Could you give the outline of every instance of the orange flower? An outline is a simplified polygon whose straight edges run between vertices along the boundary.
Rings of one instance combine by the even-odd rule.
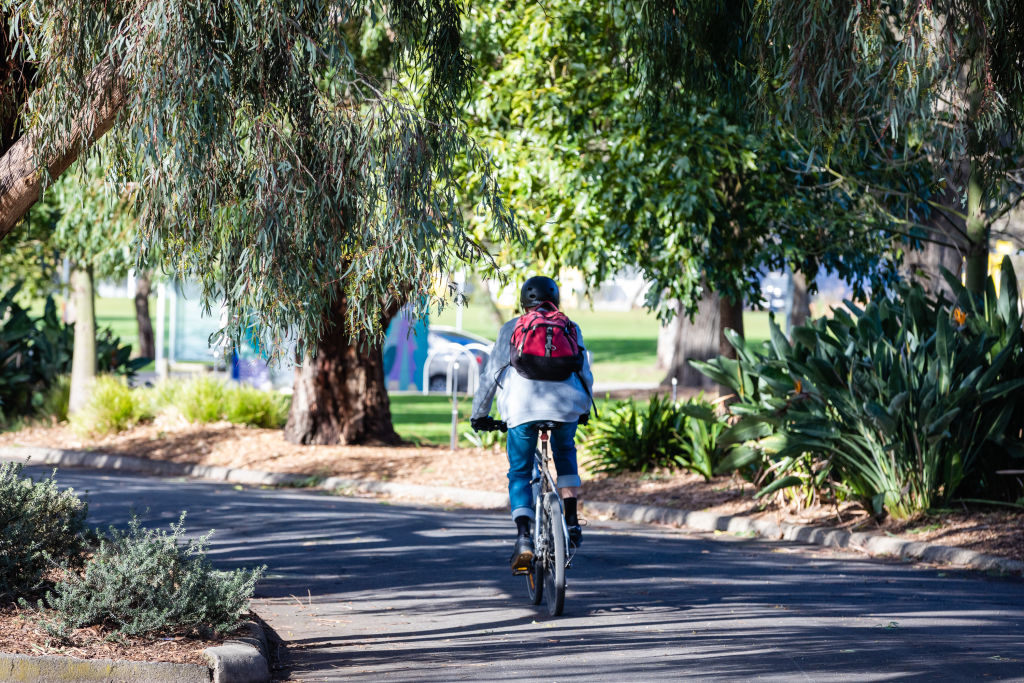
[[[952,316],[959,326],[963,326],[965,323],[967,317],[966,313],[958,307],[953,310]]]
[[[794,379],[795,389],[795,393],[799,394],[802,393],[802,384],[801,380],[797,379],[795,381]]]

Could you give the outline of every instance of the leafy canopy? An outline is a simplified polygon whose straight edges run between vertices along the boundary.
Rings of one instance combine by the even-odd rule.
[[[511,247],[503,256],[518,268],[534,264],[551,271],[562,265],[577,266],[594,287],[624,267],[639,266],[653,283],[647,304],[655,308],[672,298],[693,309],[707,288],[736,300],[759,301],[758,271],[790,264],[813,276],[825,264],[861,285],[875,272],[885,241],[870,207],[813,173],[799,173],[805,165],[792,153],[793,135],[778,126],[761,126],[750,117],[737,116],[731,99],[710,97],[708,90],[736,83],[736,66],[728,63],[689,91],[676,80],[634,79],[631,37],[646,25],[628,2],[586,7],[564,2],[506,2],[494,9],[472,8],[467,15],[467,44],[479,60],[480,79],[469,109],[471,133],[492,151],[502,182],[529,236],[526,254]],[[669,87],[661,106],[647,106],[657,87]]]
[[[808,126],[825,148],[837,148],[856,139],[879,142],[888,139],[909,147],[920,145],[934,162],[953,164],[970,157],[982,172],[975,176],[985,184],[987,203],[982,208],[990,220],[1008,212],[1024,187],[1024,151],[1021,134],[1024,123],[1024,9],[1017,0],[889,0],[851,3],[834,0],[794,3],[783,0],[758,1],[750,35],[758,51],[751,58],[760,68],[759,90],[763,100],[784,120]],[[886,163],[884,156],[868,157],[868,163]]]
[[[455,119],[472,74],[461,40],[461,7],[453,0],[401,0],[386,4],[355,0],[245,0],[197,3],[190,0],[84,0],[74,3],[24,0],[10,2],[10,33],[36,72],[36,86],[21,115],[42,159],[67,146],[67,132],[79,124],[83,143],[95,125],[96,102],[123,102],[115,126],[89,154],[100,161],[113,187],[136,183],[140,260],[159,244],[176,275],[198,279],[207,305],[223,296],[228,312],[226,332],[233,337],[252,325],[270,345],[296,331],[302,343],[319,339],[331,301],[344,294],[350,302],[349,331],[377,331],[384,310],[397,301],[430,302],[432,273],[447,268],[452,259],[479,259],[482,249],[465,227],[462,202],[467,195],[489,212],[490,225],[499,240],[514,235],[513,219],[503,205],[485,156]],[[375,79],[359,58],[358,38],[365,26],[383,26],[393,43],[391,68]],[[396,88],[394,74],[404,68],[428,74],[417,93]],[[458,161],[476,170],[477,183],[461,189],[451,170]]]

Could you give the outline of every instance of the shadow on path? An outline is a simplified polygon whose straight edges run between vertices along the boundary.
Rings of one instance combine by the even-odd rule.
[[[188,528],[197,534],[215,528],[210,557],[222,567],[268,565],[267,578],[259,585],[255,608],[287,643],[281,676],[313,680],[528,680],[658,680],[687,678],[729,680],[1024,680],[1024,592],[1020,581],[866,560],[821,549],[749,540],[721,541],[611,522],[588,530],[582,550],[570,572],[565,616],[553,620],[528,604],[522,578],[508,575],[511,524],[502,516],[466,510],[449,511],[288,491],[236,489],[226,485],[93,474],[65,469],[58,481],[87,490],[93,524],[123,523],[134,507],[145,525],[168,525],[186,508]]]

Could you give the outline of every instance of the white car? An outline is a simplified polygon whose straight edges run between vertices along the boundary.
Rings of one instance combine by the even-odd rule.
[[[428,332],[427,388],[429,392],[447,392],[451,390],[448,384],[449,366],[454,370],[454,362],[459,360],[459,368],[454,374],[457,391],[464,392],[476,390],[470,376],[469,358],[476,364],[475,378],[483,371],[493,345],[492,341],[478,335],[450,327],[431,325]]]

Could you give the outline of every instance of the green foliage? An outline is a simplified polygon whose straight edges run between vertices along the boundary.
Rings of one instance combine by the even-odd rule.
[[[906,128],[926,137],[940,151],[938,159],[963,159],[966,150],[979,147],[1003,156],[1015,154],[1010,143],[1018,137],[1024,118],[1024,86],[1019,61],[1024,40],[1019,4],[1010,0],[938,0],[927,3],[885,1],[868,4],[828,1],[820,3],[813,13],[785,0],[758,1],[753,24],[757,38],[753,41],[764,77],[761,89],[781,98],[781,112],[790,120],[813,121],[824,134],[850,126],[869,126],[874,137],[897,136]]]
[[[199,280],[205,304],[226,303],[227,333],[236,343],[247,330],[257,330],[264,349],[277,350],[281,340],[297,333],[300,346],[318,342],[333,304],[343,296],[349,303],[347,326],[352,333],[380,333],[385,311],[406,300],[423,307],[441,300],[432,277],[455,261],[479,261],[483,248],[464,226],[463,212],[478,209],[491,215],[496,240],[514,236],[514,220],[504,204],[487,157],[466,133],[457,116],[473,72],[461,39],[462,5],[454,0],[337,3],[330,0],[244,0],[228,3],[190,3],[177,0],[83,1],[59,7],[48,0],[17,0],[9,4],[11,52],[31,56],[35,78],[20,117],[40,159],[49,159],[68,145],[80,144],[102,167],[110,189],[145,187],[133,195],[141,259],[158,245],[177,276]],[[97,145],[89,145],[90,125],[72,125],[99,100],[120,111],[114,126]],[[477,183],[460,185],[452,170],[459,163],[475,170]],[[421,75],[409,88],[390,86],[405,70]],[[111,90],[124,98],[110,103]]]
[[[289,397],[273,392],[260,390],[245,384],[228,383],[211,377],[200,376],[189,380],[162,382],[153,387],[131,389],[124,381],[109,377],[98,377],[86,406],[72,418],[72,426],[81,433],[101,435],[123,431],[140,422],[151,420],[160,412],[175,411],[191,422],[208,423],[225,420],[234,423],[266,428],[281,428],[286,421],[290,404]]]
[[[181,383],[173,395],[173,406],[190,422],[209,423],[225,419],[227,387],[224,382],[210,377],[199,376]]]
[[[279,428],[286,422],[289,405],[288,398],[275,393],[260,390],[245,384],[227,383],[210,377],[200,376],[181,383],[163,383],[173,385],[166,388],[158,387],[157,391],[162,392],[168,403],[159,405],[173,406],[189,421],[206,423],[225,420],[230,422],[268,428]]]
[[[61,491],[54,482],[53,474],[37,482],[24,475],[21,463],[2,462],[0,466],[0,600],[6,600],[33,591],[40,586],[45,571],[54,563],[75,565],[80,563],[78,555],[82,548],[82,534],[88,507],[70,490]]]
[[[84,434],[105,435],[123,431],[142,421],[153,419],[152,407],[145,393],[132,389],[122,380],[107,376],[101,376],[96,379],[85,406],[71,418],[71,425],[77,431]]]
[[[258,427],[275,429],[283,426],[287,420],[290,402],[288,397],[279,393],[259,390],[247,384],[240,384],[227,390],[225,398],[224,416],[230,422],[238,424],[246,424]]]
[[[577,266],[593,288],[626,267],[639,267],[651,282],[647,303],[653,309],[675,299],[692,311],[708,289],[733,300],[760,301],[758,271],[791,265],[813,277],[824,264],[861,285],[875,273],[887,241],[875,225],[875,215],[848,197],[831,191],[828,178],[795,172],[802,167],[791,133],[773,126],[762,127],[726,96],[747,93],[732,46],[746,40],[734,30],[726,41],[721,34],[724,20],[704,23],[706,44],[680,50],[675,56],[720,63],[717,71],[702,61],[700,70],[716,93],[679,90],[674,72],[668,83],[643,78],[639,91],[625,62],[638,21],[657,11],[658,2],[583,5],[561,0],[554,2],[506,2],[500,10],[470,9],[466,42],[479,57],[481,79],[469,111],[471,132],[487,142],[501,173],[501,180],[530,235],[527,254],[508,244],[503,257],[523,269],[534,266],[546,273],[564,265]],[[722,2],[675,3],[662,14],[698,23]],[[668,95],[651,89],[670,86],[676,105],[640,112],[649,95],[661,101]],[[652,77],[670,72],[641,68]]]
[[[20,415],[32,415],[43,409],[49,415],[52,411],[43,408],[48,391],[58,383],[61,376],[70,373],[74,331],[74,325],[66,325],[59,319],[53,299],[47,298],[42,317],[33,318],[16,301],[20,286],[16,284],[0,296],[0,418],[10,419]],[[131,347],[124,344],[106,327],[97,334],[97,367],[99,371],[132,377],[139,367],[147,363],[148,359],[130,359]]]
[[[137,519],[130,520],[127,532],[112,528],[86,563],[82,574],[69,570],[47,595],[46,603],[57,612],[47,626],[52,634],[64,637],[73,629],[91,625],[107,626],[116,634],[139,636],[163,634],[206,635],[229,632],[236,627],[265,568],[224,572],[215,570],[204,554],[210,534],[185,542],[184,514],[178,524],[171,524],[171,532],[141,528]]]
[[[610,474],[625,472],[644,472],[656,468],[688,469],[710,479],[717,459],[717,438],[724,428],[713,407],[699,397],[683,403],[674,403],[669,399],[655,396],[643,407],[631,399],[605,411],[601,418],[595,418],[589,426],[586,447],[592,458],[587,466],[593,471]]]
[[[39,412],[41,416],[52,418],[58,422],[67,421],[70,395],[70,375],[59,375],[46,391]]]
[[[1024,181],[1019,171],[1024,148],[1024,83],[1020,66],[1024,43],[1020,3],[1016,0],[937,0],[925,3],[890,0],[868,3],[823,0],[812,9],[784,0],[757,1],[748,27],[748,62],[758,68],[758,90],[770,116],[807,131],[813,141],[808,147],[825,152],[815,164],[827,171],[839,185],[858,187],[865,196],[898,193],[928,204],[932,215],[920,218],[894,211],[891,218],[908,226],[909,237],[931,239],[964,252],[963,241],[968,242],[966,269],[968,287],[977,294],[983,294],[989,238],[994,224],[1022,202]],[[936,176],[942,178],[940,190],[904,185],[901,173],[911,155],[937,168]],[[830,156],[844,153],[847,169],[837,172]],[[881,140],[890,140],[896,155],[879,149]],[[879,169],[887,170],[882,179],[869,179]]]
[[[831,319],[822,319],[794,330],[791,344],[773,323],[772,338],[759,352],[749,351],[736,336],[730,339],[740,357],[693,364],[716,381],[733,389],[739,400],[730,409],[741,418],[720,440],[732,449],[720,467],[767,471],[765,493],[792,485],[822,485],[828,476],[877,514],[906,518],[961,496],[1015,499],[1022,492],[1014,481],[995,472],[1020,466],[1024,455],[1018,439],[1024,424],[1024,410],[1012,398],[1024,385],[1024,354],[1017,282],[1008,258],[1004,263],[998,297],[992,279],[983,298],[969,293],[956,278],[946,275],[955,300],[927,295],[919,285],[902,285],[891,298],[880,297],[861,309],[850,302]],[[806,455],[813,455],[814,465],[808,467]]]

